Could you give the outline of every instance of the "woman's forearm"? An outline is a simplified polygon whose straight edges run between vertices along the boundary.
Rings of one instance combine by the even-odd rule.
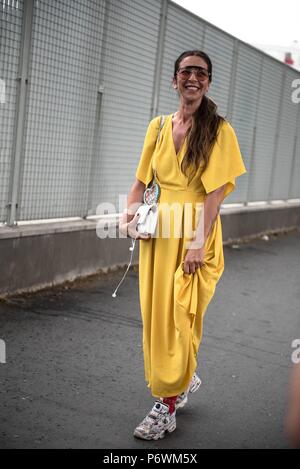
[[[140,181],[136,179],[131,188],[129,194],[128,192],[127,201],[127,208],[123,211],[120,223],[126,223],[130,222],[133,218],[136,211],[138,207],[142,202],[143,198],[143,194],[145,189],[145,184]]]
[[[204,202],[204,242],[205,242],[212,229],[217,218],[220,212],[221,205],[223,198],[225,187],[225,185],[220,188],[208,194]]]
[[[212,192],[207,195],[204,201],[204,205],[200,214],[200,218],[196,230],[196,234],[190,248],[199,249],[204,245],[210,233],[220,211],[222,201],[223,201],[226,184]]]

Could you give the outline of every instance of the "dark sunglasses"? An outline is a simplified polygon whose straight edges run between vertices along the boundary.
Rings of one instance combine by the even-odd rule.
[[[191,75],[194,72],[198,80],[203,81],[206,79],[211,77],[211,73],[207,70],[203,68],[199,67],[186,67],[188,68],[183,68],[178,70],[177,73],[182,79],[188,79]]]

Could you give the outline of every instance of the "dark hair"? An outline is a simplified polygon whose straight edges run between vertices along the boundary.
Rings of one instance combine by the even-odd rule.
[[[192,175],[194,175],[201,161],[204,161],[203,171],[205,169],[208,163],[210,154],[217,137],[220,125],[225,119],[217,113],[217,106],[214,101],[206,96],[203,96],[201,103],[193,115],[192,125],[187,134],[187,150],[182,162],[182,171],[186,176],[188,168],[192,168]],[[177,59],[174,65],[174,74],[173,79],[177,81],[177,72],[183,59],[192,56],[197,56],[203,59],[207,64],[209,75],[209,82],[212,82],[212,63],[209,57],[205,52],[198,50],[190,50],[182,53]]]

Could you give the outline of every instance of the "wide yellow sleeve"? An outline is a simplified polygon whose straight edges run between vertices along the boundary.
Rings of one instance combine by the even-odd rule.
[[[135,174],[136,178],[142,182],[147,186],[151,181],[153,177],[152,162],[152,157],[156,144],[159,129],[160,119],[160,115],[151,120],[148,126],[139,163]]]
[[[216,141],[211,152],[208,164],[201,176],[201,180],[207,194],[226,184],[223,200],[235,189],[235,178],[247,172],[244,164],[239,145],[235,132],[233,128],[228,121],[224,121],[221,125]]]

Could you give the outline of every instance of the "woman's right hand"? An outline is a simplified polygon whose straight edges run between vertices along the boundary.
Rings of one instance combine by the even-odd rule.
[[[146,240],[151,238],[150,234],[146,235],[146,234],[139,233],[136,228],[138,220],[140,214],[135,213],[134,217],[133,218],[130,222],[120,222],[119,227],[119,231],[126,236],[128,236],[134,239],[141,239]]]

